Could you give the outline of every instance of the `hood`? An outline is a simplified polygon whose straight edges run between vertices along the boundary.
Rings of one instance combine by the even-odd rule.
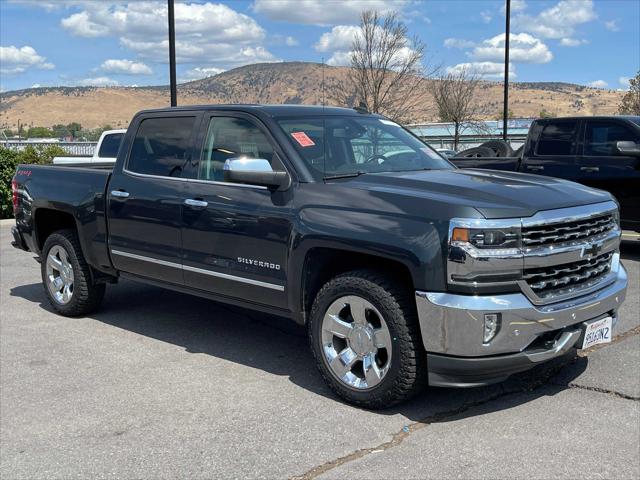
[[[366,174],[349,181],[351,187],[400,195],[474,208],[486,218],[496,219],[500,218],[529,217],[540,211],[604,202],[613,199],[609,193],[564,180],[536,175],[488,170],[460,169],[402,172],[390,172]]]

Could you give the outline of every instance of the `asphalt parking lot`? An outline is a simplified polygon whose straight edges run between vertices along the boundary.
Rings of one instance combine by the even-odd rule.
[[[409,403],[382,413],[362,410],[340,403],[324,385],[312,362],[303,331],[278,319],[164,290],[128,282],[109,288],[102,310],[86,318],[69,319],[55,315],[47,303],[40,281],[39,266],[29,254],[11,248],[9,224],[0,225],[0,478],[9,479],[113,477],[134,478],[514,478],[640,478],[640,241],[624,243],[622,260],[629,273],[630,287],[613,343],[580,356],[572,355],[492,387],[467,390],[429,389]]]

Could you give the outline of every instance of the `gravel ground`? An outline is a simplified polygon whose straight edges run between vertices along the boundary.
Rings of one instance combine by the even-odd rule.
[[[467,390],[429,389],[405,405],[383,412],[362,411],[339,402],[325,387],[311,360],[303,330],[282,320],[172,292],[128,282],[109,288],[103,309],[87,318],[68,319],[55,315],[48,306],[40,283],[39,266],[29,254],[10,248],[9,225],[0,225],[0,479],[116,477],[123,478],[490,478],[640,478],[640,284],[640,242],[626,243],[623,254],[631,283],[613,344],[589,352],[584,357],[568,356],[491,387]]]

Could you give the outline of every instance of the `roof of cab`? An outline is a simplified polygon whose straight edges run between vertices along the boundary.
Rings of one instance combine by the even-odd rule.
[[[272,117],[319,116],[352,115],[354,116],[363,115],[354,109],[330,106],[308,105],[272,105],[250,104],[215,104],[213,105],[193,105],[146,110],[139,112],[140,114],[166,112],[184,111],[219,110],[223,111],[260,112],[266,114]]]

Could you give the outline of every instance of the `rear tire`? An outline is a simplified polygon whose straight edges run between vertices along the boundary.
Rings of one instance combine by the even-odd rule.
[[[426,355],[420,333],[414,299],[410,292],[388,277],[372,270],[357,270],[337,276],[324,285],[315,298],[308,323],[308,332],[310,345],[318,367],[329,387],[339,396],[351,404],[370,409],[386,408],[408,399],[427,383]]]
[[[506,142],[502,140],[491,140],[484,143],[479,146],[491,149],[495,154],[494,156],[499,157],[508,157],[513,156],[514,152],[510,145]]]
[[[105,284],[93,284],[90,269],[83,255],[77,235],[74,230],[67,229],[55,232],[46,239],[42,252],[41,272],[44,289],[51,304],[56,311],[65,316],[77,316],[84,315],[93,311],[99,306],[104,296],[106,288]]]

